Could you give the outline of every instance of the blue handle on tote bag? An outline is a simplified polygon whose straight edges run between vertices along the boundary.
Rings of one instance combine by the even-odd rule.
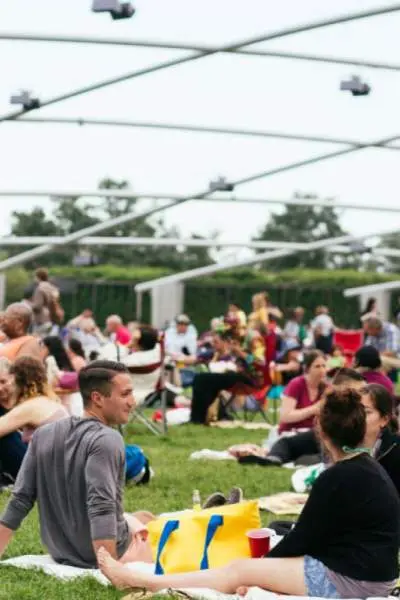
[[[200,570],[205,570],[209,568],[208,551],[210,545],[219,527],[223,525],[224,521],[223,517],[220,515],[213,515],[210,519],[208,524],[204,548],[202,559],[200,565]],[[167,521],[161,535],[157,551],[155,575],[164,575],[164,570],[161,564],[161,555],[172,533],[178,529],[180,524],[178,520]]]
[[[208,554],[208,550],[209,546],[215,535],[218,528],[223,525],[224,520],[221,515],[213,515],[210,519],[208,526],[207,531],[204,550],[203,557],[200,566],[200,570],[207,570],[209,567]]]
[[[170,537],[173,532],[179,528],[179,522],[177,519],[172,521],[168,521],[165,525],[161,535],[159,543],[157,552],[155,574],[158,575],[164,575],[164,570],[162,566],[160,561],[162,552]]]

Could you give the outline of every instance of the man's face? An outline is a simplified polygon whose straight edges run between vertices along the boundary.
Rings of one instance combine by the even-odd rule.
[[[115,320],[111,319],[106,321],[106,328],[109,333],[111,334],[116,332],[118,328],[118,324]]]
[[[129,374],[123,373],[119,373],[112,379],[111,396],[104,396],[99,394],[99,398],[101,402],[101,409],[105,422],[110,425],[115,425],[124,424],[128,422],[131,411],[135,406],[135,402],[133,394],[133,389],[132,380]]]
[[[176,329],[177,329],[178,334],[182,334],[182,335],[186,333],[188,329],[188,324],[186,323],[177,323]]]
[[[5,408],[9,408],[9,405],[11,398],[13,390],[13,379],[10,374],[4,372],[0,372],[0,405]]]
[[[224,344],[222,339],[221,338],[218,334],[214,334],[212,340],[212,345],[215,351],[221,353],[219,352],[223,352],[224,348]]]
[[[365,332],[368,336],[375,337],[379,336],[381,331],[379,327],[373,326],[367,323],[366,322]]]

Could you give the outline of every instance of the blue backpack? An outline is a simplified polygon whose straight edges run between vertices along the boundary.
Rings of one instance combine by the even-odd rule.
[[[141,448],[135,445],[126,445],[126,482],[132,484],[144,484],[149,482],[151,473],[148,459],[146,457]]]

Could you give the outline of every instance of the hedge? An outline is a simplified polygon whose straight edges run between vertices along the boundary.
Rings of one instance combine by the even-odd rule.
[[[272,302],[285,311],[297,305],[303,306],[306,310],[306,319],[311,318],[314,308],[319,304],[329,305],[338,326],[357,327],[359,310],[357,298],[346,299],[343,295],[344,288],[394,280],[394,275],[371,272],[361,272],[350,270],[290,270],[277,273],[259,269],[245,269],[216,273],[213,277],[203,278],[188,281],[185,288],[185,308],[201,330],[207,328],[211,318],[223,314],[229,302],[233,300],[241,305],[246,311],[250,311],[252,294],[263,289],[269,292]],[[108,314],[117,313],[127,320],[135,319],[136,303],[135,284],[141,281],[154,279],[172,273],[168,269],[144,267],[122,267],[110,265],[83,268],[73,267],[56,267],[51,269],[51,275],[58,280],[62,290],[63,304],[68,318],[76,314],[86,307],[92,307],[100,324],[103,323]],[[33,274],[21,269],[12,269],[7,272],[7,301],[15,301],[22,297],[23,289],[33,280]],[[143,305],[143,320],[150,321],[150,306],[149,295],[145,293]]]
[[[301,284],[314,285],[326,285],[330,287],[350,287],[394,280],[395,275],[373,272],[364,272],[353,270],[303,270],[299,269],[282,271],[278,273],[262,269],[248,268],[241,268],[217,273],[211,277],[195,279],[196,284],[210,284],[220,283],[232,285],[266,284],[293,285]],[[86,281],[100,280],[105,281],[125,281],[134,282],[147,281],[174,273],[170,269],[155,267],[123,267],[112,265],[102,265],[90,267],[55,267],[51,269],[51,273],[54,277],[69,278]]]

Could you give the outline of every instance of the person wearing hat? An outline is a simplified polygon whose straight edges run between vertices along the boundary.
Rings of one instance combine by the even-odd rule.
[[[378,384],[384,386],[390,393],[394,394],[394,385],[390,378],[382,372],[382,362],[378,350],[372,346],[362,346],[356,353],[354,357],[354,366],[364,377],[368,384]]]
[[[189,365],[194,363],[196,359],[197,347],[197,330],[191,323],[190,318],[185,314],[181,314],[176,317],[175,322],[167,330],[165,334],[165,353],[175,360],[185,365]]]

